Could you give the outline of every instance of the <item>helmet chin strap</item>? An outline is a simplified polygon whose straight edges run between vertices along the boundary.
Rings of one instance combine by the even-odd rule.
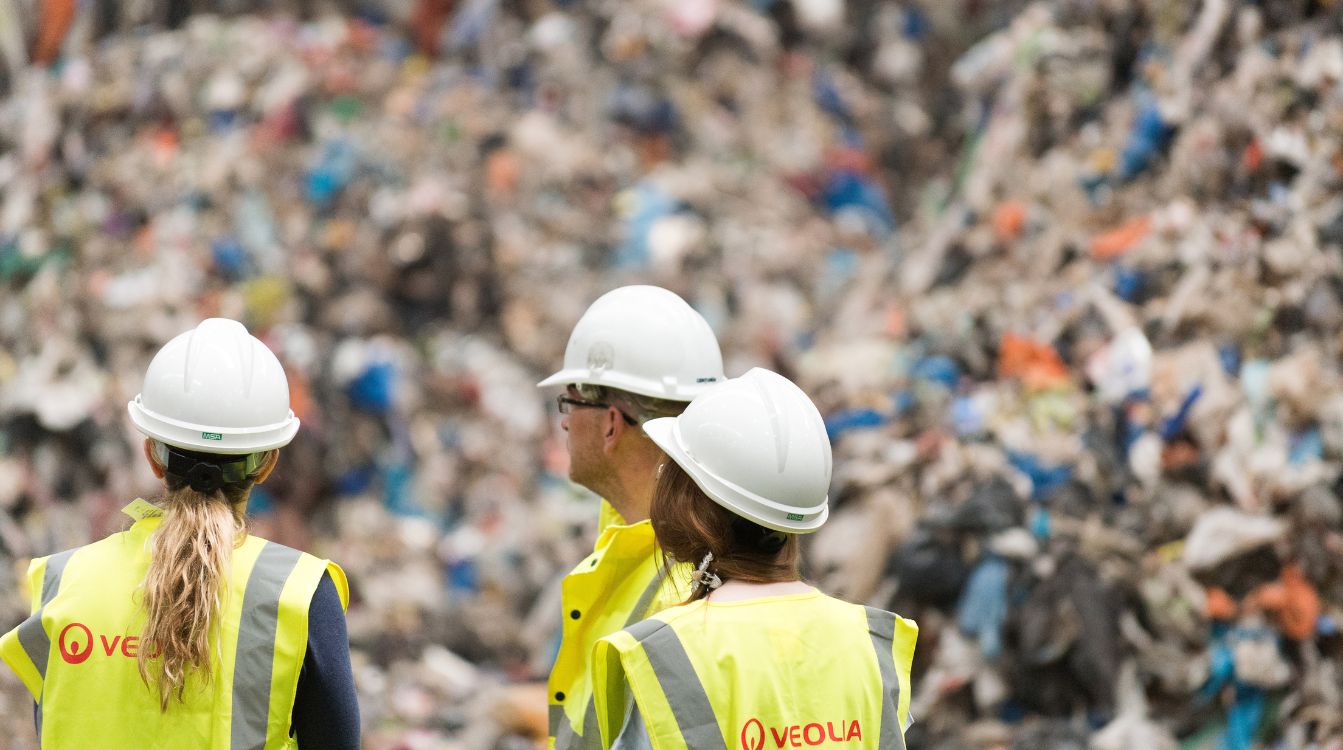
[[[733,529],[738,539],[751,545],[756,551],[767,554],[775,553],[782,549],[788,540],[789,535],[783,532],[767,528],[739,516],[733,519]]]

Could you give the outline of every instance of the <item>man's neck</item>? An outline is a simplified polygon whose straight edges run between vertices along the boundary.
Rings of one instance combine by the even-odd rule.
[[[604,498],[621,517],[626,525],[633,524],[649,519],[649,500],[647,496],[642,498],[632,497],[623,492],[613,492],[602,495]]]
[[[652,495],[657,481],[658,468],[665,455],[646,437],[639,435],[634,443],[626,442],[616,454],[609,457],[611,470],[603,483],[608,485],[598,490],[594,487],[621,516],[628,525],[649,519]],[[636,436],[627,436],[626,441],[632,440]]]
[[[634,524],[649,518],[651,499],[656,473],[655,469],[644,472],[635,467],[627,467],[615,475],[613,484],[603,496],[607,501],[621,516],[627,524]]]

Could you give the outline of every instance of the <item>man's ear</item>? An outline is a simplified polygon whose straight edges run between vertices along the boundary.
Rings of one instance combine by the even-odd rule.
[[[166,472],[165,467],[161,466],[154,454],[151,440],[146,438],[143,443],[143,450],[147,461],[152,471],[158,479],[164,479]]]
[[[614,451],[625,430],[630,428],[622,414],[616,407],[608,407],[606,411],[607,422],[603,439],[603,451],[609,455]]]

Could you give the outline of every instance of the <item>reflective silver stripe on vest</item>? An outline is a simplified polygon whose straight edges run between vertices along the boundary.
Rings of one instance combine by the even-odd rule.
[[[590,695],[585,711],[583,725],[588,735],[579,735],[568,720],[562,706],[558,704],[550,704],[548,719],[550,736],[555,738],[555,750],[601,750],[600,729],[597,725],[595,701]],[[659,567],[653,579],[641,594],[625,623],[627,627],[644,619],[665,577],[665,571]]]
[[[69,550],[50,556],[45,567],[40,608],[19,626],[17,635],[19,641],[41,676],[45,679],[50,648],[50,638],[42,624],[42,615],[46,605],[52,600],[58,591],[65,567],[75,550]]]
[[[641,594],[627,620],[624,627],[628,627],[646,618],[649,609],[666,576],[666,571],[660,566],[653,579]]]
[[[884,750],[904,750],[905,745],[899,722],[898,710],[900,694],[900,685],[892,651],[895,634],[895,616],[889,612],[865,606],[869,632],[879,667],[882,684],[882,704],[878,747]]]
[[[707,694],[692,665],[684,648],[672,627],[659,620],[645,620],[625,629],[641,644],[673,713],[686,746],[695,750],[726,750],[725,742]]]
[[[270,706],[270,696],[280,597],[285,584],[300,558],[301,552],[268,541],[254,564],[245,588],[235,656],[232,707],[231,750],[261,750],[265,746]]]
[[[54,597],[59,589],[65,567],[76,549],[61,552],[49,557],[45,567],[40,607],[38,611],[25,620],[18,628],[17,637],[24,650],[36,667],[44,682],[44,687],[51,643],[50,638],[42,623],[42,617],[45,607]],[[36,716],[36,728],[39,744],[41,740],[42,718],[42,701],[39,700]]]
[[[551,734],[555,739],[556,750],[601,750],[600,729],[597,725],[595,701],[590,696],[584,715],[583,724],[588,733],[584,735],[579,735],[568,720],[561,705],[550,705]]]

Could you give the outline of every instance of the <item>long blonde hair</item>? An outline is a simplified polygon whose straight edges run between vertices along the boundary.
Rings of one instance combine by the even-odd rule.
[[[245,539],[246,527],[243,511],[254,478],[227,484],[207,493],[192,488],[184,477],[166,474],[167,491],[161,502],[165,515],[151,540],[151,562],[142,587],[147,618],[138,655],[138,668],[143,681],[158,688],[161,710],[166,711],[172,698],[183,700],[188,675],[194,670],[207,685],[212,676],[209,640],[217,625],[217,615],[221,610],[233,550]]]

